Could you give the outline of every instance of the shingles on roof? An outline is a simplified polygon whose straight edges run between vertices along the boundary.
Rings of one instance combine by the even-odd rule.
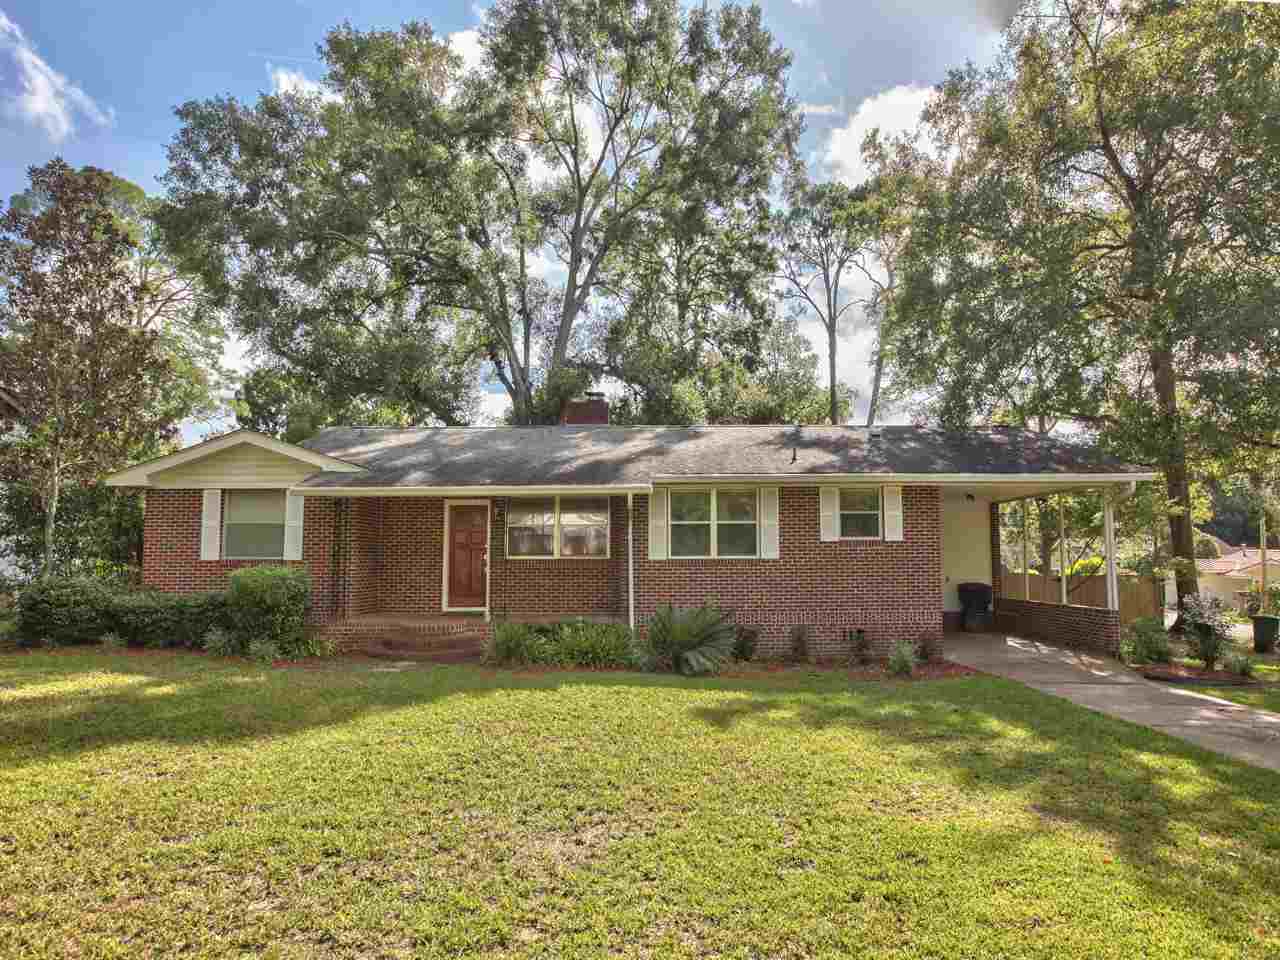
[[[1142,469],[1109,458],[1093,447],[1013,429],[992,429],[961,433],[910,427],[868,428],[823,426],[663,427],[568,427],[450,428],[407,430],[351,427],[327,428],[302,446],[367,468],[361,475],[321,473],[303,483],[305,487],[608,485],[644,485],[663,478],[918,474],[1025,475],[1143,473]]]

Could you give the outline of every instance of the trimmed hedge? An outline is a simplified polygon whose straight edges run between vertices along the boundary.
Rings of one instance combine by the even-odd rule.
[[[230,576],[226,603],[232,630],[247,654],[258,660],[291,659],[306,656],[326,655],[333,652],[318,634],[305,630],[305,617],[310,605],[311,581],[308,571],[302,568],[283,566],[257,566],[236,570]]]

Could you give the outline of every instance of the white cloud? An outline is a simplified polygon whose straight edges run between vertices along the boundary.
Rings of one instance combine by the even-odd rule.
[[[871,130],[878,127],[887,134],[913,130],[932,93],[930,88],[911,85],[896,86],[864,100],[845,125],[832,131],[822,158],[822,165],[832,177],[850,184],[856,184],[867,178],[868,172],[862,158],[861,149],[863,140]]]
[[[0,91],[0,103],[5,114],[41,128],[52,143],[61,143],[76,132],[78,122],[83,120],[100,127],[110,126],[114,121],[114,111],[100,107],[83,89],[55,70],[41,57],[16,23],[0,11],[0,60],[8,60],[15,68],[17,85],[16,91]]]
[[[450,34],[447,38],[447,44],[451,50],[462,58],[465,72],[473,72],[481,66],[483,51],[480,32],[474,28]]]
[[[311,79],[299,70],[273,66],[269,61],[266,65],[271,81],[273,94],[296,94],[304,96],[317,95],[326,102],[335,102],[341,98],[320,82]]]
[[[823,116],[839,116],[844,114],[845,110],[843,104],[833,104],[801,103],[800,108],[801,112],[806,115]]]

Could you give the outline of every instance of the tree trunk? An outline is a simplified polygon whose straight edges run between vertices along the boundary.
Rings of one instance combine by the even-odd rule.
[[[883,374],[884,362],[883,350],[877,343],[872,386],[867,419],[867,426],[869,427],[875,424],[877,414]]]
[[[834,322],[828,328],[829,342],[830,412],[831,425],[839,425],[840,420],[837,382],[836,377],[836,355],[837,337]]]
[[[1166,479],[1168,499],[1171,505],[1168,516],[1170,535],[1170,551],[1174,565],[1178,607],[1180,612],[1187,597],[1198,594],[1198,581],[1195,562],[1194,539],[1189,478],[1185,445],[1177,403],[1172,351],[1166,350],[1152,350],[1150,359],[1159,410],[1171,433],[1163,467]]]
[[[46,492],[45,501],[44,546],[44,557],[40,577],[43,582],[52,578],[54,571],[54,552],[56,516],[60,495],[60,482],[55,478]]]

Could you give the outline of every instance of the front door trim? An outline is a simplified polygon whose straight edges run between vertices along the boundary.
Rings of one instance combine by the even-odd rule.
[[[442,612],[453,612],[484,613],[487,621],[489,614],[489,603],[492,544],[492,504],[490,499],[445,499],[444,504],[444,522],[442,584]],[[483,607],[454,607],[450,605],[449,590],[449,568],[451,551],[450,519],[453,506],[484,506],[486,510],[485,602]]]

